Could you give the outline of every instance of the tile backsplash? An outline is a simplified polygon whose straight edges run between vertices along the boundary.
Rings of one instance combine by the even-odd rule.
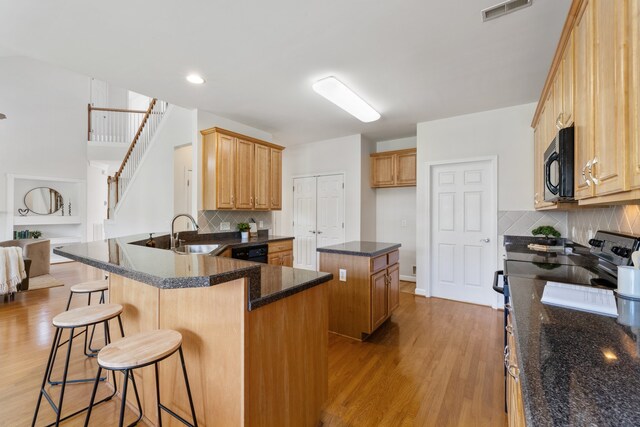
[[[539,226],[547,225],[552,226],[560,232],[563,237],[567,237],[569,229],[568,224],[567,212],[553,211],[498,211],[498,236],[509,235],[531,236],[531,231]]]
[[[574,241],[584,245],[588,245],[588,240],[594,236],[596,231],[603,230],[623,233],[627,234],[640,235],[640,205],[621,205],[601,208],[582,208],[568,213],[568,228],[570,232],[570,238]]]
[[[272,229],[272,212],[266,211],[230,211],[215,210],[211,211],[199,211],[198,216],[198,224],[201,232],[214,233],[227,230],[220,230],[220,222],[230,222],[230,231],[237,231],[236,227],[238,223],[244,222],[249,223],[251,218],[255,219],[259,229]],[[260,221],[264,222],[260,228]]]

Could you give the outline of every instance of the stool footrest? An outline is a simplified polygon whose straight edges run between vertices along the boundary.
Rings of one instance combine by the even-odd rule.
[[[158,405],[161,409],[165,411],[174,417],[185,425],[189,427],[193,427],[193,424],[190,423],[182,417],[164,405],[160,403]]]

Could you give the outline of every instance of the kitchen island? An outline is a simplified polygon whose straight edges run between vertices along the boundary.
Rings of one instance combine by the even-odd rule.
[[[399,250],[400,244],[362,241],[353,241],[319,248],[320,256],[319,270],[328,272],[334,275],[328,286],[329,302],[329,331],[347,337],[363,341],[387,320],[399,304]]]
[[[287,425],[314,426],[319,423],[321,409],[327,397],[328,389],[327,359],[328,325],[327,281],[331,280],[331,274],[253,263],[219,256],[184,254],[165,249],[142,246],[138,243],[146,237],[140,235],[66,246],[53,250],[57,254],[109,272],[109,302],[124,305],[123,320],[126,335],[157,329],[175,329],[183,335],[183,346],[199,425],[222,426]],[[159,365],[163,403],[188,419],[189,407],[179,373],[180,367],[177,358],[170,358]],[[136,380],[139,384],[146,423],[157,426],[153,366],[135,371]],[[134,397],[130,394],[127,399],[132,403]]]

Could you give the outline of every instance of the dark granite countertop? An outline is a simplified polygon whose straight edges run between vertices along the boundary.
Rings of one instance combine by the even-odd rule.
[[[160,288],[178,288],[211,286],[240,278],[248,278],[249,293],[248,308],[250,310],[331,280],[332,274],[276,266],[272,266],[229,258],[208,255],[182,254],[170,250],[143,246],[139,242],[148,240],[148,235],[134,235],[100,241],[67,245],[55,248],[53,253],[97,268]],[[255,244],[255,241],[229,243],[215,242],[221,245],[217,252],[226,249],[228,244]],[[274,240],[262,236],[261,242]],[[275,237],[279,240],[292,239],[284,237]],[[160,241],[165,237],[161,236],[157,239]]]
[[[345,243],[323,247],[317,248],[318,252],[369,257],[374,257],[388,252],[401,247],[401,244],[397,243],[371,242],[365,241],[351,241]]]
[[[542,304],[541,299],[546,281],[509,276],[509,285],[517,350],[526,421],[528,426],[563,426],[572,425],[625,426],[640,425],[640,340],[640,302],[617,298],[619,317],[614,318]]]

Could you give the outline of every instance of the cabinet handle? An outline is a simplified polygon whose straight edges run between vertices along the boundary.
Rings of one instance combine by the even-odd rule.
[[[593,174],[593,169],[598,162],[598,158],[596,157],[595,156],[593,160],[588,163],[590,163],[588,171],[593,184],[597,185],[600,184],[600,180],[596,177]]]
[[[506,303],[505,305],[504,303],[504,309],[510,311],[512,310],[512,305],[510,303]]]
[[[235,199],[233,195],[231,197],[231,203],[234,204]]]
[[[505,328],[506,331],[509,335],[513,335],[513,326],[511,324],[507,324]]]
[[[504,365],[507,370],[509,368],[509,364],[510,350],[508,345],[506,345],[504,351]]]
[[[559,131],[560,130],[564,128],[564,124],[562,120],[563,116],[563,113],[560,113],[557,118],[556,121],[556,127]]]
[[[511,364],[507,367],[507,371],[510,376],[517,382],[518,382],[519,378],[519,370],[517,366],[512,364]]]
[[[253,197],[250,197],[250,204],[253,205]]]
[[[582,175],[583,179],[588,186],[591,186],[591,182],[586,176],[586,169],[588,166],[590,162],[588,162],[583,166],[582,171]]]

